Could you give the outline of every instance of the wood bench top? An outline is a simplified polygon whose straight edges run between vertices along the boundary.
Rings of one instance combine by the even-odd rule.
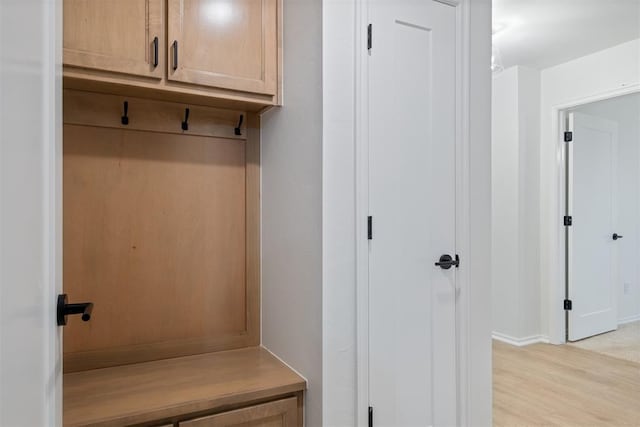
[[[63,381],[63,424],[70,427],[90,425],[105,426],[143,423],[258,400],[306,390],[306,381],[262,347],[251,347],[242,349],[197,355],[65,374]]]

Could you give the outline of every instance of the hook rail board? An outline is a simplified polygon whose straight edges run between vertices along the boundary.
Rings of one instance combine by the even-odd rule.
[[[236,131],[240,118],[244,116],[247,112],[219,109],[210,107],[107,94],[66,89],[64,93],[64,122],[68,124],[85,125],[101,127],[123,128],[146,131],[246,140],[246,126],[241,127],[240,136]],[[185,121],[189,124],[184,126]]]

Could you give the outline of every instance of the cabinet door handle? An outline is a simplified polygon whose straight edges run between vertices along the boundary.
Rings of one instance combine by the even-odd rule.
[[[159,59],[159,38],[156,36],[153,41],[153,51],[154,53],[153,66],[155,69],[158,65]]]
[[[174,71],[177,70],[178,66],[178,41],[176,40],[174,40],[173,45],[173,69]]]

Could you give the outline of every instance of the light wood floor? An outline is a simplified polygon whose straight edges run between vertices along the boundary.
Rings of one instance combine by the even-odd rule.
[[[576,342],[569,344],[576,347],[614,357],[640,363],[640,321],[620,325],[617,330],[592,337]]]
[[[507,427],[526,426],[640,426],[640,364],[565,345],[560,346],[539,344],[519,348],[495,341],[493,346],[494,382],[493,388],[494,414],[494,426]]]

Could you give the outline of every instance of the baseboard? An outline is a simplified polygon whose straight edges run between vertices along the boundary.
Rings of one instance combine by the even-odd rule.
[[[618,325],[621,325],[638,321],[640,321],[640,314],[636,314],[638,315],[634,315],[623,318],[618,320]]]
[[[529,345],[537,343],[549,343],[548,337],[541,335],[535,335],[521,338],[517,338],[504,334],[496,332],[492,332],[492,338],[494,339],[511,345],[520,347]]]

